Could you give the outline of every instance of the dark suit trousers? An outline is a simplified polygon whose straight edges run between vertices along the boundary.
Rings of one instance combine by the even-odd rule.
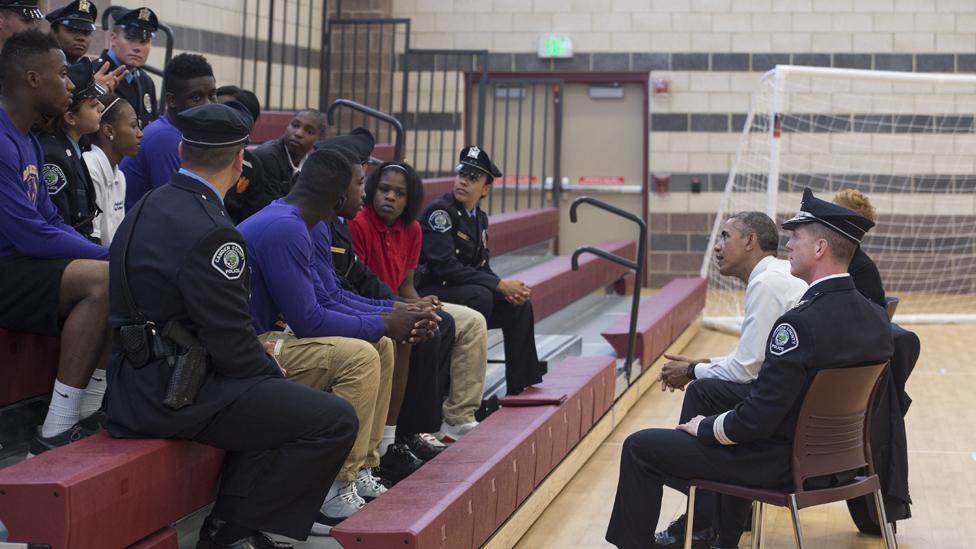
[[[397,421],[397,433],[401,435],[434,432],[440,429],[442,416],[441,411],[445,386],[443,382],[450,370],[451,353],[455,338],[455,323],[453,318],[443,310],[437,313],[442,319],[438,326],[439,334],[430,340],[413,346],[410,355],[410,364],[404,400]]]
[[[463,285],[459,286],[437,286],[420,289],[421,295],[433,294],[443,301],[467,306],[480,312],[485,318],[490,329],[501,329],[503,333],[506,362],[506,378],[507,394],[511,395],[518,394],[527,387],[541,382],[548,366],[539,360],[535,345],[534,326],[534,316],[531,302],[520,305],[513,305],[507,302],[501,294],[480,285]]]
[[[308,388],[280,378],[259,382],[240,395],[233,403],[219,412],[193,440],[227,450],[219,490],[213,514],[219,518],[242,526],[283,535],[300,540],[305,540],[330,486],[352,447],[358,428],[355,412],[347,402],[329,393]]]

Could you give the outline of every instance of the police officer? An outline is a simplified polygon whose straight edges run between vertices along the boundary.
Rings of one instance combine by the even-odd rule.
[[[45,17],[51,26],[52,33],[59,44],[67,59],[69,64],[73,64],[86,55],[92,39],[92,34],[96,29],[96,25],[98,10],[94,3],[88,0],[75,0],[65,6],[52,11]]]
[[[100,235],[95,230],[94,219],[100,212],[96,204],[95,186],[82,156],[83,145],[82,138],[87,134],[97,130],[102,107],[97,98],[106,92],[95,81],[90,60],[85,58],[67,68],[67,74],[74,87],[71,104],[68,111],[53,121],[50,131],[37,133],[44,155],[42,176],[51,198],[63,220],[84,236],[96,243],[100,243]]]
[[[476,146],[468,146],[461,150],[453,192],[445,194],[429,205],[420,220],[423,233],[421,264],[416,273],[418,292],[422,295],[434,294],[442,301],[467,306],[480,312],[487,320],[489,328],[502,328],[506,360],[506,381],[508,394],[517,394],[527,387],[540,382],[547,369],[546,364],[539,360],[535,346],[533,309],[530,302],[531,290],[519,280],[501,280],[490,268],[487,238],[488,215],[479,208],[480,201],[491,191],[493,179],[502,175],[485,151]]]
[[[125,218],[111,246],[110,322],[118,340],[109,365],[108,432],[117,437],[150,437],[190,439],[228,450],[215,507],[201,529],[198,548],[271,548],[292,546],[274,542],[260,532],[267,531],[305,540],[330,485],[353,444],[358,426],[353,408],[336,396],[291,383],[257,340],[248,307],[250,269],[245,242],[231,222],[222,202],[224,193],[238,180],[251,122],[247,116],[226,105],[207,104],[174,115],[182,131],[182,167],[169,184],[149,192]],[[180,400],[165,400],[172,371],[188,362],[186,350],[203,348],[207,372],[201,383],[177,394],[189,404],[179,408]],[[175,337],[181,329],[190,334],[180,344]]]
[[[0,0],[0,49],[12,35],[22,31],[36,29],[39,21],[45,17],[39,8],[37,0]]]
[[[151,41],[158,29],[158,18],[150,8],[143,7],[128,11],[115,20],[115,25],[110,35],[111,41],[109,49],[105,49],[93,65],[97,68],[108,62],[110,72],[123,66],[127,67],[129,72],[119,82],[115,92],[129,102],[135,110],[140,123],[140,128],[144,128],[159,116],[155,84],[146,72],[141,68],[145,65],[151,50]]]
[[[654,528],[658,520],[663,483],[667,480],[705,479],[780,490],[792,485],[791,459],[795,427],[803,400],[816,373],[822,369],[869,365],[887,361],[894,351],[887,314],[857,291],[847,271],[848,265],[864,232],[874,224],[859,214],[814,197],[809,189],[805,190],[800,212],[782,226],[793,233],[787,245],[793,275],[811,284],[798,305],[778,318],[768,338],[765,360],[748,396],[740,403],[710,398],[705,390],[696,392],[698,415],[674,429],[647,429],[631,435],[624,443],[616,497],[606,539],[621,548],[653,547]],[[713,548],[736,547],[749,510],[749,501],[724,496],[717,498],[718,538]]]

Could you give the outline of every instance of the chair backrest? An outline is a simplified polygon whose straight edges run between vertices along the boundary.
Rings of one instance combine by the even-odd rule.
[[[886,308],[890,321],[894,315],[900,300],[897,296],[889,296],[885,298],[886,304]]]
[[[870,452],[868,442],[867,414],[874,391],[881,374],[887,363],[866,366],[825,369],[817,373],[804,399],[796,427],[793,452],[794,491],[803,492],[803,480],[858,469],[870,464]]]

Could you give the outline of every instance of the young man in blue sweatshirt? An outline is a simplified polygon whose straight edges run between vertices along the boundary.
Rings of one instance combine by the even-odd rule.
[[[73,85],[65,78],[66,68],[63,54],[53,38],[38,31],[27,31],[13,35],[4,46],[0,58],[3,85],[0,108],[0,328],[51,336],[61,335],[59,365],[51,402],[45,422],[31,443],[30,454],[36,454],[91,434],[100,428],[98,411],[105,388],[104,369],[95,370],[105,364],[108,345],[108,250],[85,239],[60,218],[40,177],[43,156],[39,143],[29,129],[44,116],[60,116],[69,107]]]
[[[389,407],[393,364],[393,346],[390,340],[415,342],[432,338],[437,318],[435,314],[392,302],[339,302],[327,300],[322,282],[313,266],[309,228],[332,215],[343,200],[353,175],[352,167],[340,153],[320,150],[309,157],[289,196],[272,203],[243,222],[238,228],[246,239],[251,269],[251,311],[255,330],[286,371],[289,379],[317,389],[328,390],[350,402],[359,417],[360,430],[352,450],[324,503],[312,534],[328,534],[333,526],[363,506],[364,499],[381,496],[386,490],[371,473],[379,464],[378,447]]]
[[[216,83],[211,66],[203,56],[185,53],[176,56],[166,65],[164,78],[165,86],[166,114],[146,126],[138,155],[124,159],[119,166],[126,176],[126,211],[130,210],[144,194],[167,183],[180,167],[179,145],[182,135],[170,117],[193,107],[216,102]]]

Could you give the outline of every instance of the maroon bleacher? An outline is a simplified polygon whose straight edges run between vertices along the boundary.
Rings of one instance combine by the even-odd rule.
[[[542,209],[530,209],[492,215],[489,219],[488,238],[488,245],[492,255],[498,255],[516,250],[534,244],[558,238],[559,228],[559,211],[554,208],[544,208]]]
[[[707,287],[707,281],[702,278],[673,279],[657,293],[642,300],[639,308],[635,349],[635,356],[640,362],[642,369],[647,369],[690,324],[704,307]],[[612,345],[618,356],[626,356],[629,327],[629,317],[622,317],[601,334]]]
[[[143,547],[165,547],[168,534],[159,531],[174,521],[208,504],[212,499],[223,456],[223,451],[194,442],[156,439],[113,439],[102,433],[0,470],[0,518],[8,529],[10,541],[50,545],[52,549],[103,549],[109,547],[125,547],[136,542],[153,543]],[[158,533],[161,538],[145,539]]]
[[[536,321],[546,318],[567,305],[603,287],[614,283],[628,272],[626,268],[606,261],[593,255],[584,255],[579,258],[580,271],[572,272],[570,256],[558,256],[517,274],[516,278],[522,281],[532,289],[532,302]],[[636,253],[636,244],[629,240],[604,241],[596,247],[625,258],[633,260]]]
[[[294,116],[294,112],[290,111],[286,112],[280,111],[263,111],[251,132],[250,138],[250,142],[254,144],[258,144],[275,139],[283,135],[286,128]]]
[[[556,393],[568,397],[561,405],[503,407],[429,463],[333,530],[333,537],[346,548],[385,549],[392,547],[465,549],[482,545],[530,494],[610,407],[615,369],[613,357],[573,358],[565,360],[554,366],[542,384],[526,391],[545,399]]]
[[[59,339],[55,337],[47,337],[10,331],[0,328],[0,375],[4,379],[0,385],[0,407],[34,397],[50,393],[57,373],[59,353]]]
[[[455,178],[453,177],[431,178],[423,179],[424,191],[424,208],[444,194],[452,191]]]
[[[179,543],[178,534],[176,530],[170,527],[164,527],[155,533],[150,535],[136,543],[129,546],[128,549],[179,549]]]

